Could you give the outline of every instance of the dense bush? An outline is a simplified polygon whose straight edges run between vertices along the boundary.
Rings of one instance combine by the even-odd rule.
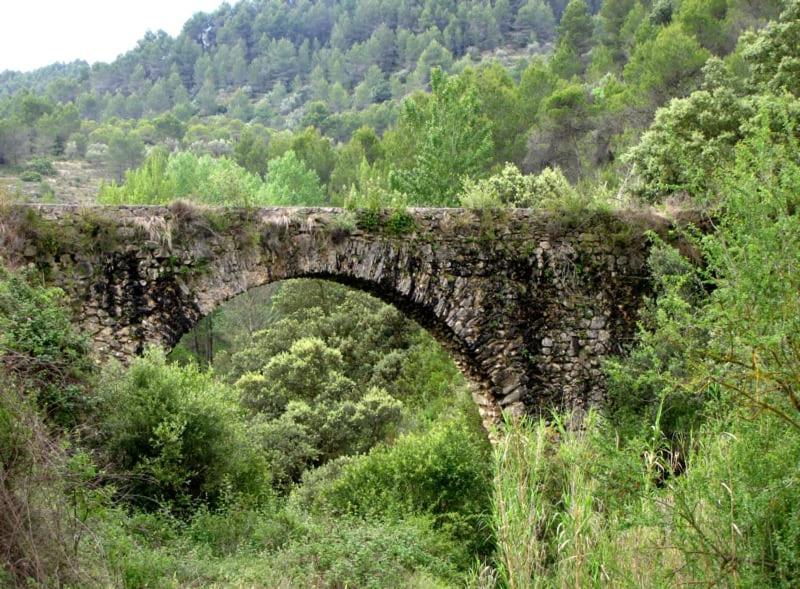
[[[413,515],[430,515],[438,528],[444,529],[455,539],[466,544],[468,551],[462,558],[473,552],[485,552],[491,544],[490,534],[485,527],[490,487],[488,443],[483,434],[460,422],[448,420],[435,425],[429,432],[402,436],[392,445],[377,447],[368,454],[334,465],[332,478],[309,475],[316,484],[297,495],[297,500],[318,512],[403,518]]]
[[[148,509],[168,508],[180,511],[196,507],[199,503],[218,504],[227,494],[240,495],[256,500],[268,490],[270,479],[265,458],[254,443],[231,390],[194,366],[180,367],[166,364],[163,353],[151,350],[124,372],[112,367],[107,370],[100,386],[99,441],[102,449],[123,477],[125,496],[132,503]]]
[[[464,180],[464,193],[460,196],[461,205],[468,208],[498,208],[506,206],[521,208],[534,208],[545,205],[556,206],[565,201],[576,198],[577,194],[560,169],[545,168],[539,175],[525,175],[513,164],[507,164],[500,173],[478,181]]]
[[[24,182],[41,182],[42,178],[41,174],[38,172],[30,170],[24,170],[20,175],[20,179]]]
[[[92,371],[92,363],[88,356],[89,350],[87,340],[73,329],[68,311],[62,306],[63,292],[58,289],[36,286],[22,274],[6,271],[0,267],[0,358],[3,370],[13,375],[34,394],[40,406],[53,422],[66,427],[76,425],[86,413],[88,400],[85,383]]]

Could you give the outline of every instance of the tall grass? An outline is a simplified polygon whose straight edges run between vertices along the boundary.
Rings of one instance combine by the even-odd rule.
[[[550,421],[515,420],[506,422],[503,436],[495,449],[493,524],[497,546],[494,564],[500,585],[512,589],[534,589],[600,587],[667,587],[665,565],[673,555],[663,547],[662,536],[651,517],[659,492],[652,483],[652,471],[643,457],[646,444],[624,446],[614,436],[612,426],[598,414],[590,413],[580,430],[566,427],[567,420],[556,416]]]
[[[545,539],[553,519],[544,496],[544,487],[546,471],[548,429],[541,424],[537,427],[509,420],[506,424],[505,435],[495,449],[494,499],[492,513],[497,543],[496,560],[499,576],[503,583],[511,589],[529,588],[532,579],[538,580],[533,586],[538,587],[546,569],[547,548]]]
[[[510,421],[495,451],[493,525],[496,541],[494,566],[499,586],[511,589],[571,589],[598,587],[663,589],[683,586],[796,588],[800,582],[800,448],[800,431],[770,411],[754,415],[740,406],[727,404],[698,432],[682,473],[671,470],[668,458],[653,458],[651,441],[645,436],[623,445],[617,440],[613,424],[591,413],[581,430],[566,429],[557,417],[552,422]],[[493,587],[497,584],[475,582],[473,586]]]

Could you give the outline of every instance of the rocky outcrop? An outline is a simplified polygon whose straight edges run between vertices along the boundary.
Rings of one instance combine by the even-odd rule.
[[[322,277],[365,290],[398,307],[429,330],[446,346],[474,385],[475,396],[486,421],[497,420],[502,409],[535,412],[551,408],[583,408],[603,399],[601,364],[608,355],[622,351],[632,336],[638,307],[648,285],[646,262],[649,244],[643,233],[654,220],[620,215],[596,215],[585,218],[526,210],[479,212],[450,209],[417,209],[406,212],[350,212],[334,209],[202,209],[179,203],[171,207],[123,207],[17,206],[0,211],[0,230],[6,263],[36,266],[50,283],[62,287],[75,310],[80,328],[92,339],[99,357],[131,358],[150,343],[170,347],[200,319],[223,302],[251,288],[287,278]]]

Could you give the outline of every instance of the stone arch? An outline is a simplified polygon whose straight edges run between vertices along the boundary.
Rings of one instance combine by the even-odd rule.
[[[480,212],[451,209],[414,209],[404,213],[354,213],[333,209],[207,209],[181,204],[168,207],[97,207],[86,210],[68,206],[28,207],[15,217],[36,228],[0,223],[15,238],[2,240],[17,262],[36,264],[55,285],[62,286],[76,310],[78,323],[94,342],[98,355],[128,359],[150,343],[170,347],[203,316],[225,301],[256,286],[289,278],[320,277],[363,289],[397,306],[433,333],[447,347],[475,388],[486,420],[496,420],[501,409],[535,411],[585,406],[602,399],[601,364],[606,355],[620,351],[632,334],[640,298],[649,286],[645,262],[649,247],[643,233],[650,220],[608,216],[575,225],[551,214],[525,210]]]
[[[467,342],[460,338],[446,322],[428,307],[412,300],[407,296],[394,290],[388,290],[379,283],[353,277],[349,275],[307,271],[296,274],[291,274],[261,283],[256,283],[244,290],[231,295],[227,292],[224,298],[215,300],[213,308],[207,307],[175,330],[170,338],[162,341],[162,345],[169,347],[176,345],[182,336],[196,326],[200,320],[224,304],[253,289],[289,280],[302,279],[317,279],[341,285],[370,295],[381,301],[394,307],[407,318],[414,321],[431,335],[447,352],[469,384],[470,391],[487,430],[501,418],[503,408],[492,393],[493,387],[491,380],[476,362]],[[514,409],[521,411],[522,405],[518,403]],[[151,343],[157,338],[150,338]]]
[[[383,302],[392,306],[409,319],[414,321],[431,335],[447,352],[466,380],[485,426],[487,430],[501,418],[502,409],[492,393],[492,382],[475,362],[466,343],[455,334],[449,326],[427,308],[394,291],[387,291],[376,283],[343,275],[320,272],[305,272],[254,285],[243,291],[216,301],[214,308],[206,312],[200,312],[188,322],[184,322],[169,340],[164,340],[161,344],[168,347],[176,345],[182,336],[193,328],[212,311],[253,289],[289,280],[302,279],[317,279],[341,285],[370,295]],[[521,404],[516,409],[522,410]]]

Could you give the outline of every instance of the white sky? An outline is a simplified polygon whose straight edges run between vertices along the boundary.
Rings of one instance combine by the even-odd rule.
[[[143,37],[146,31],[162,29],[174,36],[179,33],[184,22],[198,11],[208,12],[222,4],[222,0],[0,0],[0,71],[8,69],[26,71],[54,63],[83,59],[91,63],[98,61],[111,62],[117,55],[135,47],[136,41]]]

